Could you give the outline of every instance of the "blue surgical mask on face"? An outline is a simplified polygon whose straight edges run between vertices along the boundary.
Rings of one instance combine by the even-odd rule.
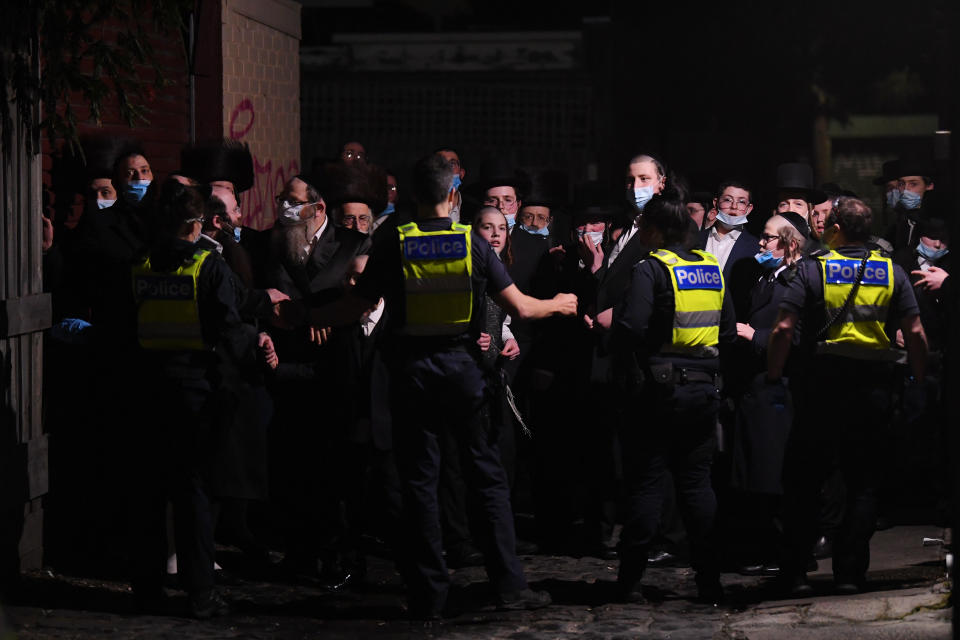
[[[395,204],[391,202],[387,204],[385,209],[380,213],[378,217],[391,214],[395,212]]]
[[[546,226],[540,229],[536,229],[528,227],[521,223],[520,227],[522,230],[533,235],[548,236],[549,234],[549,228]]]
[[[242,231],[241,227],[237,226],[238,227],[234,227],[233,232],[234,239],[239,243],[241,238],[241,231]]]
[[[911,191],[905,190],[900,195],[899,201],[905,209],[912,210],[918,209],[921,205],[923,195]]]
[[[781,257],[774,257],[771,251],[767,251],[758,253],[754,256],[756,260],[762,268],[770,270],[778,267],[782,264],[783,258]]]
[[[135,202],[140,202],[145,195],[151,182],[150,180],[141,180],[128,183],[125,187],[124,194],[128,201]]]
[[[111,207],[116,201],[116,199],[98,199],[97,202],[98,209],[103,209]]]
[[[929,260],[934,261],[938,260],[948,253],[949,249],[945,247],[939,249],[935,249],[925,244],[921,241],[917,247],[917,252]]]
[[[458,189],[462,183],[462,181],[459,175],[455,174],[454,173],[453,179],[453,183],[450,191],[454,191]]]
[[[511,230],[513,229],[516,223],[516,214],[504,214],[508,225],[508,229]]]
[[[744,225],[747,221],[748,217],[747,215],[739,216],[733,216],[718,210],[716,218],[718,220],[730,227],[736,227]]]
[[[887,206],[890,208],[894,208],[900,199],[900,192],[896,189],[892,189],[887,192],[885,197]]]
[[[654,194],[654,191],[652,186],[633,188],[634,203],[637,209],[642,211],[645,206],[652,198]]]

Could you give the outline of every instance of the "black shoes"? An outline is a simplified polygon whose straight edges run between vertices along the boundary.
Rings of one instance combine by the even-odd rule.
[[[737,572],[741,575],[746,576],[757,576],[774,577],[780,574],[780,565],[772,561],[771,563],[744,565],[738,568]]]
[[[190,613],[195,618],[203,620],[225,615],[229,613],[229,605],[219,594],[216,590],[207,590],[190,596]]]
[[[449,549],[446,554],[446,563],[449,568],[457,569],[473,566],[483,566],[484,562],[483,554],[471,542],[464,542]]]
[[[621,600],[626,603],[631,604],[643,605],[647,603],[646,597],[643,595],[641,583],[639,581],[628,584],[620,584],[621,594]]]
[[[800,598],[811,597],[814,593],[814,589],[810,584],[806,576],[803,575],[784,580],[784,590],[789,597]]]
[[[506,594],[500,594],[497,598],[496,608],[500,611],[511,611],[534,610],[546,607],[552,603],[552,599],[548,592],[544,591],[536,591],[528,588],[517,592]]]
[[[676,555],[665,550],[654,550],[649,552],[647,562],[647,566],[656,567],[663,567],[676,566],[678,562],[678,558]]]
[[[832,541],[825,536],[821,536],[814,547],[813,552],[813,557],[818,560],[832,557]]]

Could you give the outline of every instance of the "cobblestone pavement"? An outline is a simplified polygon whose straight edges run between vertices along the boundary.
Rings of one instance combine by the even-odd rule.
[[[650,568],[645,582],[651,604],[639,606],[618,603],[615,596],[616,561],[539,555],[523,557],[531,585],[551,592],[555,605],[536,612],[496,612],[486,594],[483,569],[471,568],[453,572],[452,602],[468,612],[433,625],[405,620],[401,582],[388,561],[372,558],[365,589],[333,594],[312,583],[293,584],[272,580],[237,579],[222,588],[233,609],[230,615],[208,621],[195,621],[185,616],[186,598],[182,592],[170,591],[171,610],[165,615],[135,614],[132,596],[123,582],[62,575],[47,571],[25,576],[24,587],[4,612],[6,620],[0,623],[0,640],[62,638],[268,638],[272,639],[402,637],[487,638],[535,639],[580,636],[595,638],[726,638],[737,639],[950,638],[952,612],[941,547],[920,545],[923,537],[943,538],[943,528],[913,525],[878,532],[873,541],[869,591],[855,596],[832,596],[828,561],[821,561],[821,570],[810,576],[817,595],[801,600],[780,600],[770,579],[727,574],[722,577],[730,602],[721,608],[694,604],[695,586],[690,568]]]

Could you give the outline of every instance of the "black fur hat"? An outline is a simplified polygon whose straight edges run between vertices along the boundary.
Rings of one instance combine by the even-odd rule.
[[[377,165],[369,164],[364,165],[333,162],[324,165],[318,179],[318,189],[329,206],[336,207],[348,202],[361,202],[367,204],[373,213],[377,214],[385,209],[388,201],[388,192],[385,170]]]
[[[221,180],[233,183],[236,193],[240,194],[253,186],[254,182],[253,163],[248,144],[229,139],[219,139],[186,146],[181,152],[181,164],[180,173],[201,183],[208,183]]]

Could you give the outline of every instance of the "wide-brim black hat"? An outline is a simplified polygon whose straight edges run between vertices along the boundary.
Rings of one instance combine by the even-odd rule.
[[[377,165],[368,164],[364,165],[351,163],[333,162],[323,166],[321,173],[317,177],[318,183],[314,185],[320,192],[324,200],[329,206],[336,207],[349,202],[360,202],[368,205],[375,214],[385,209],[388,201],[388,190],[385,170]]]
[[[883,185],[892,180],[896,180],[903,175],[908,175],[901,172],[901,161],[898,159],[883,162],[880,176],[873,180],[873,184],[879,186]]]
[[[506,163],[498,158],[485,160],[480,166],[480,176],[476,184],[477,189],[481,198],[488,189],[496,187],[509,186],[514,188],[520,200],[525,200],[530,186],[530,177],[525,173]]]
[[[589,181],[575,185],[572,206],[572,217],[571,224],[575,227],[588,222],[609,222],[615,219],[622,212],[622,206],[618,200],[612,197],[608,185],[595,181]]]
[[[923,156],[905,156],[899,160],[899,172],[896,178],[901,178],[907,176],[921,176],[933,179],[936,170],[931,160]]]
[[[547,170],[534,175],[530,181],[521,198],[523,206],[543,206],[553,209],[564,208],[568,201],[569,179],[565,172],[553,170]]]
[[[829,197],[822,191],[814,187],[813,171],[809,164],[803,163],[785,163],[778,166],[777,171],[777,190],[781,192],[794,192],[800,194],[808,203],[819,204]]]
[[[230,181],[238,194],[252,188],[254,181],[253,161],[248,144],[229,139],[221,139],[186,146],[181,152],[181,162],[180,173],[201,183],[208,183],[216,181]]]
[[[136,141],[128,138],[103,135],[105,136],[92,136],[81,139],[81,145],[84,161],[83,175],[87,183],[97,178],[113,178],[116,163],[120,158],[129,156],[133,153],[144,154],[141,145]]]

